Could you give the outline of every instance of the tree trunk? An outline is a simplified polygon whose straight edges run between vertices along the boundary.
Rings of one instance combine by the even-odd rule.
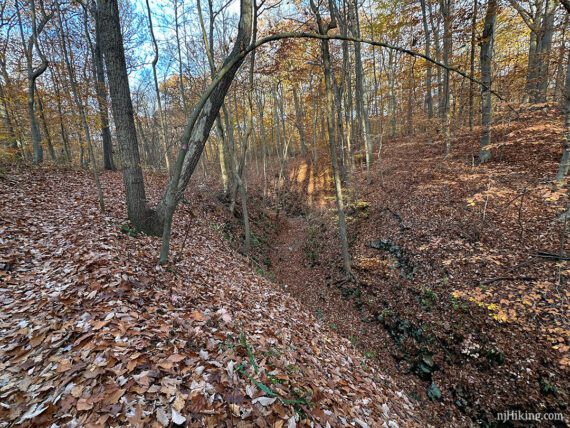
[[[562,29],[559,53],[557,63],[557,67],[555,85],[554,99],[564,102],[565,92],[565,73],[567,65],[570,61],[570,51],[566,45],[566,35],[570,22],[570,13],[567,13],[562,25]]]
[[[176,44],[177,48],[178,64],[178,72],[179,88],[181,96],[183,109],[185,115],[188,111],[185,89],[183,71],[183,67],[181,49],[179,33],[179,14],[178,12],[179,2],[184,0],[175,0],[174,3],[175,28]]]
[[[4,86],[0,80],[0,99],[2,103],[3,119],[5,128],[8,135],[8,146],[12,148],[16,148],[18,143],[17,140],[18,140],[15,134],[14,129],[10,115],[7,99],[7,95],[5,92]]]
[[[432,85],[432,66],[430,62],[427,62],[426,67],[426,105],[428,117],[430,120],[433,116],[433,108]],[[425,36],[425,55],[430,57],[431,53],[431,39],[430,32],[428,26],[426,7],[426,0],[421,0],[422,14],[422,19]]]
[[[99,114],[101,136],[103,144],[103,150],[104,168],[107,170],[115,170],[115,166],[113,161],[112,144],[112,139],[110,129],[108,112],[107,91],[105,80],[103,60],[101,49],[100,32],[101,31],[99,27],[100,23],[96,20],[95,25],[96,27],[95,32],[96,38],[94,46],[91,44],[91,40],[88,39],[90,43],[92,47],[92,54],[94,70],[93,70]]]
[[[335,114],[334,110],[335,106],[332,70],[328,40],[321,40],[321,53],[322,57],[325,82],[326,95],[328,136],[333,178],[335,187],[335,195],[338,219],[339,236],[341,243],[341,253],[343,261],[343,267],[346,274],[352,277],[352,273],[348,242],[346,221],[342,191],[342,186],[338,169],[337,152],[335,137]],[[318,7],[315,4],[313,0],[311,0],[311,8],[316,16],[319,33],[325,35],[328,33],[329,29],[334,28],[334,21],[326,26],[323,24]]]
[[[222,114],[218,114],[216,121],[216,129],[218,136],[218,141],[217,148],[222,182],[223,192],[225,196],[229,196],[230,186],[230,178],[231,168],[229,156],[231,154],[227,153],[228,142],[226,140],[226,133],[224,130],[224,121],[221,119],[227,117],[227,112],[224,104],[222,107]],[[214,79],[216,69],[214,61],[213,40],[214,21],[215,19],[212,2],[208,2],[209,8],[210,30],[210,36],[206,31],[201,4],[201,0],[197,0],[197,8],[200,27],[204,46],[208,60],[211,75]]]
[[[48,151],[51,160],[54,162],[56,161],[56,157],[51,137],[48,126],[44,108],[42,100],[38,91],[36,89],[36,96],[38,104],[38,109],[41,121],[42,121],[42,126],[44,134],[45,134]]]
[[[252,36],[253,11],[252,0],[240,0],[240,19],[238,31],[233,48],[216,75],[219,79],[210,92],[203,95],[187,122],[181,141],[179,152],[165,196],[157,208],[157,212],[162,212],[164,221],[160,259],[161,264],[167,262],[169,249],[173,215],[177,205],[183,194],[194,171],[212,127],[235,75],[244,60],[239,56],[249,46]]]
[[[570,61],[567,68],[565,86],[565,98],[564,102],[565,116],[565,133],[564,150],[557,175],[557,180],[560,181],[567,175],[570,165]]]
[[[27,100],[28,114],[30,123],[33,151],[33,164],[39,164],[43,162],[43,149],[41,143],[41,135],[35,114],[35,100],[36,80],[47,70],[48,62],[41,49],[39,43],[39,36],[47,23],[52,16],[44,13],[41,20],[37,23],[35,0],[31,0],[29,5],[31,21],[32,33],[26,41],[24,34],[20,8],[18,0],[15,0],[15,6],[20,34],[26,60],[28,87]],[[33,51],[37,52],[41,60],[41,64],[34,68],[33,63]],[[42,13],[44,11],[43,4],[40,0],[41,8]]]
[[[32,144],[33,150],[33,163],[37,165],[43,163],[43,148],[41,144],[41,135],[40,131],[35,114],[35,105],[34,101],[35,89],[35,79],[29,81],[28,86],[28,99],[27,103],[28,107],[28,115],[30,123],[31,129]]]
[[[61,47],[64,59],[69,76],[70,84],[74,101],[79,112],[87,143],[89,157],[98,195],[100,209],[103,213],[105,209],[102,187],[100,183],[93,147],[90,130],[85,110],[76,80],[74,69],[68,54],[63,23],[60,10],[58,10],[58,16],[59,30],[61,42]],[[85,20],[87,16],[87,12],[85,9]]]
[[[471,40],[470,57],[470,76],[474,79],[475,67],[475,59],[476,37],[476,30],[478,7],[478,0],[474,0],[473,10],[472,15]],[[469,126],[470,130],[473,130],[474,122],[474,92],[475,90],[473,81],[469,81]]]
[[[538,103],[546,102],[547,98],[547,91],[550,79],[550,57],[554,27],[554,20],[556,8],[558,4],[556,0],[547,0],[540,30],[539,42],[537,45],[537,64],[536,85],[534,97],[534,101]]]
[[[62,96],[59,84],[59,82],[57,78],[57,74],[53,72],[53,69],[50,69],[56,97],[59,120],[60,135],[62,140],[63,148],[62,156],[64,157],[64,161],[71,166],[72,160],[72,155],[67,131],[65,127],[64,120],[64,116],[62,102]]]
[[[365,145],[366,167],[369,180],[369,175],[372,159],[372,143],[371,138],[370,123],[367,106],[364,99],[364,71],[362,62],[361,43],[354,43],[355,69],[356,97],[356,103],[357,113],[360,123],[360,129]],[[351,32],[353,37],[360,38],[360,31],[358,9],[358,0],[351,0],[349,7],[349,11],[351,11]]]
[[[479,157],[480,163],[484,163],[490,160],[491,154],[488,147],[491,142],[492,103],[491,84],[492,86],[492,61],[494,38],[494,33],[497,10],[497,0],[488,0],[487,8],[484,25],[484,30],[482,36],[480,56],[481,80],[485,86],[481,91],[481,121],[483,129],[480,144],[480,150]]]
[[[533,102],[534,90],[535,83],[536,79],[536,71],[538,67],[537,60],[537,36],[535,31],[531,29],[529,44],[528,57],[527,74],[525,86],[525,94],[523,98],[523,102]]]
[[[152,16],[149,1],[146,0],[146,4],[149,23],[149,28],[154,51],[154,56],[152,62],[153,77],[155,93],[157,100],[160,130],[159,131],[159,144],[164,152],[164,157],[166,168],[170,173],[170,163],[167,143],[166,138],[166,126],[159,88],[157,73],[157,65],[159,57],[158,45],[154,34]]]
[[[448,68],[443,71],[443,94],[441,116],[445,146],[445,152],[446,156],[450,154],[451,149],[450,130],[450,99],[451,94],[450,89],[450,72]],[[452,0],[440,0],[440,6],[443,19],[444,28],[443,45],[443,63],[447,68],[450,63],[451,52],[452,48],[452,28],[451,24],[452,18],[451,12],[452,6]]]
[[[118,6],[117,2],[112,0],[97,0],[96,18],[101,32],[101,45],[106,65],[112,109],[123,169],[123,179],[125,188],[128,217],[134,227],[149,234],[159,235],[162,230],[162,223],[159,216],[154,213],[147,205],[143,174],[142,170],[134,118],[134,112],[131,98],[121,30]]]
[[[299,134],[300,148],[301,155],[304,156],[306,155],[306,137],[304,123],[304,113],[303,108],[298,96],[297,89],[296,85],[293,85],[293,89],[292,89],[294,101],[295,110],[296,126]]]

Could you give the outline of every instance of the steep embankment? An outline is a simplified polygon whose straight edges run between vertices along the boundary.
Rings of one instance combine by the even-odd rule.
[[[522,111],[520,117],[500,117],[494,129],[494,161],[480,167],[472,163],[478,152],[477,131],[456,130],[451,157],[443,158],[441,142],[430,144],[426,138],[413,137],[385,142],[382,165],[376,164],[369,185],[363,172],[357,173],[352,188],[361,190],[348,195],[349,231],[356,283],[345,282],[341,272],[333,204],[309,211],[309,215],[284,219],[274,242],[271,260],[277,281],[326,324],[349,340],[367,356],[370,364],[384,367],[416,402],[419,413],[436,425],[449,426],[489,425],[496,422],[498,413],[510,410],[568,413],[570,347],[569,262],[556,260],[562,249],[565,258],[570,251],[569,238],[561,238],[564,224],[555,220],[568,205],[567,184],[553,185],[563,137],[562,119],[555,107],[544,105]],[[304,182],[291,187],[300,194],[308,191]]]
[[[125,221],[120,174],[106,172],[102,177],[108,212],[99,214],[91,177],[84,173],[31,168],[9,168],[0,180],[0,306],[0,425],[57,426],[161,426],[184,424],[191,426],[303,426],[314,422],[315,426],[422,426],[408,400],[387,376],[365,364],[365,357],[351,348],[349,342],[327,329],[298,303],[255,274],[245,258],[233,251],[220,235],[215,211],[219,209],[196,191],[191,198],[194,202],[192,210],[182,207],[173,239],[173,257],[178,261],[166,269],[155,267],[159,240],[132,233]],[[160,179],[154,177],[150,192],[156,197],[160,190]]]

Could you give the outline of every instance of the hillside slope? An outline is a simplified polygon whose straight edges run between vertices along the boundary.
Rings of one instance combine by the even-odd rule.
[[[156,267],[159,239],[133,234],[126,224],[120,173],[105,173],[102,177],[108,212],[99,214],[91,177],[85,173],[42,169],[9,169],[0,180],[0,304],[0,426],[169,426],[303,426],[314,422],[314,426],[421,426],[410,403],[387,376],[367,366],[364,356],[302,309],[301,305],[252,272],[245,258],[234,252],[221,237],[209,204],[194,204],[192,212],[183,206],[176,222],[183,224],[173,236],[173,257],[178,260],[167,270]],[[150,192],[156,197],[161,188],[161,179],[154,177]],[[200,200],[199,191],[192,199]]]
[[[417,412],[436,426],[496,426],[499,413],[509,410],[559,414],[568,417],[570,350],[569,261],[570,243],[558,216],[568,208],[568,182],[553,184],[564,138],[563,120],[556,106],[544,104],[521,108],[520,115],[498,115],[493,131],[493,160],[486,165],[476,165],[479,129],[454,129],[451,156],[444,157],[442,141],[430,143],[426,135],[416,135],[385,141],[382,164],[374,164],[370,185],[362,168],[355,175],[347,197],[348,228],[356,282],[347,282],[342,275],[333,200],[324,198],[306,210],[307,214],[284,219],[278,235],[267,240],[273,244],[272,267],[277,280],[287,291],[346,338],[392,376],[417,405]],[[290,192],[307,201],[311,189],[300,179]],[[302,170],[305,162],[296,158],[290,169]],[[559,421],[553,426],[566,426],[567,422]]]

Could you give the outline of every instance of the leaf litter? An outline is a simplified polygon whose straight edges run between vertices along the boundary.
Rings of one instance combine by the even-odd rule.
[[[40,168],[27,169],[9,168],[10,180],[0,180],[0,263],[11,266],[0,274],[0,426],[96,427],[101,426],[260,426],[290,427],[301,426],[422,426],[411,403],[388,376],[360,362],[364,359],[348,342],[324,327],[297,302],[254,273],[246,258],[233,251],[211,226],[215,219],[204,210],[198,215],[180,209],[173,239],[173,257],[180,261],[166,268],[156,267],[159,239],[140,234],[134,238],[120,231],[126,223],[120,174],[105,172],[102,177],[108,211],[99,214],[91,178],[87,173]],[[160,177],[150,176],[149,191],[156,199],[163,184]]]

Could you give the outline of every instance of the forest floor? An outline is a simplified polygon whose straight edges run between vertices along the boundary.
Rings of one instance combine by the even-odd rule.
[[[494,129],[493,161],[480,167],[474,164],[478,147],[477,131],[456,133],[451,157],[443,158],[441,145],[413,137],[389,141],[384,146],[382,166],[375,165],[369,185],[365,173],[358,173],[353,187],[367,191],[349,195],[349,233],[356,281],[347,282],[340,268],[333,200],[325,193],[313,198],[316,202],[280,219],[268,242],[271,259],[268,268],[278,283],[318,318],[346,338],[368,358],[370,364],[384,369],[407,391],[425,420],[437,426],[496,426],[498,413],[511,410],[545,413],[554,412],[564,415],[566,422],[548,422],[548,426],[566,426],[569,414],[568,402],[570,371],[569,262],[556,257],[568,257],[570,245],[563,233],[565,223],[555,220],[568,207],[567,184],[553,185],[563,138],[562,118],[554,107],[545,105],[523,110],[519,118],[503,118]],[[314,190],[304,160],[292,164],[289,199],[305,200]]]
[[[15,424],[34,426],[71,423],[81,426],[128,425],[219,426],[292,426],[314,422],[323,426],[431,426],[435,427],[504,426],[497,423],[497,413],[512,410],[561,413],[568,419],[570,336],[568,291],[569,262],[555,257],[570,254],[570,243],[563,233],[566,224],[555,220],[568,207],[567,184],[553,185],[561,150],[562,120],[557,109],[546,105],[523,110],[519,118],[499,118],[494,129],[494,160],[483,166],[474,165],[479,131],[455,130],[452,155],[444,159],[441,142],[427,143],[425,135],[385,141],[381,163],[375,164],[369,180],[362,171],[355,172],[351,189],[365,189],[347,194],[349,237],[356,281],[347,281],[341,270],[332,194],[327,173],[298,158],[290,162],[286,188],[277,202],[255,177],[248,180],[253,247],[249,258],[239,254],[242,236],[239,207],[234,217],[213,189],[217,177],[196,176],[176,219],[170,267],[156,268],[159,240],[136,233],[126,221],[120,172],[101,174],[108,211],[99,213],[91,176],[87,172],[8,166],[0,170],[0,383],[0,427]],[[164,185],[163,176],[146,174],[150,199],[157,200]],[[547,425],[566,426],[566,421]]]
[[[378,427],[423,426],[405,394],[382,372],[367,364],[365,357],[272,283],[256,274],[248,259],[232,249],[219,222],[227,208],[210,196],[208,188],[198,185],[189,196],[193,206],[182,205],[176,217],[177,227],[172,240],[172,263],[166,268],[156,267],[160,239],[136,233],[126,219],[121,173],[101,174],[107,209],[103,215],[99,210],[91,175],[86,172],[12,165],[1,168],[0,182],[0,427],[16,426],[83,427],[126,426],[250,427],[341,426]],[[164,177],[147,174],[150,198],[156,200],[164,184]]]

